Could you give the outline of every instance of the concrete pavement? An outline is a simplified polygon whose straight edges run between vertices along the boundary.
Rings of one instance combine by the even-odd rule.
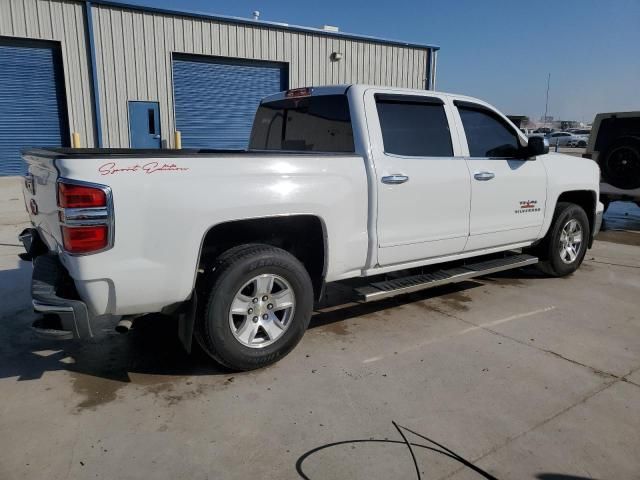
[[[0,479],[291,479],[418,479],[406,436],[423,479],[466,479],[495,477],[502,479],[640,479],[640,250],[637,231],[604,232],[580,270],[568,279],[548,279],[530,268],[372,304],[332,308],[316,314],[310,329],[294,352],[278,364],[260,371],[238,374],[220,369],[200,352],[188,357],[180,348],[172,322],[158,318],[145,319],[126,337],[108,331],[100,340],[84,343],[59,343],[38,339],[27,329],[34,317],[29,308],[30,265],[17,259],[16,235],[25,221],[18,185],[0,180]],[[610,215],[634,222],[640,210],[614,205]],[[445,453],[429,439],[449,449]]]

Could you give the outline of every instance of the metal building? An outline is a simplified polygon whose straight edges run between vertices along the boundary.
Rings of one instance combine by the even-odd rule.
[[[343,33],[333,29],[301,27],[278,23],[135,6],[104,0],[0,0],[0,175],[20,174],[25,170],[18,152],[24,146],[70,146],[73,132],[79,134],[81,145],[91,147],[174,148],[174,131],[181,131],[183,147],[218,148],[242,148],[246,146],[254,112],[261,97],[277,91],[303,86],[354,82],[415,88],[434,88],[438,47]]]

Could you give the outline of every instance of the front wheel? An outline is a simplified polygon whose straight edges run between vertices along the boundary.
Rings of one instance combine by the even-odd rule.
[[[559,202],[555,210],[553,222],[547,235],[540,246],[539,250],[543,261],[539,265],[544,272],[552,276],[559,277],[569,275],[578,269],[585,256],[590,236],[590,228],[587,216],[583,208],[573,203]]]
[[[292,255],[285,251],[268,245],[253,244],[239,246],[224,253],[217,261],[213,271],[207,274],[200,287],[205,303],[196,324],[196,338],[207,353],[220,363],[234,370],[251,370],[273,363],[291,351],[301,339],[307,328],[311,315],[313,303],[313,290],[311,281],[305,267]]]

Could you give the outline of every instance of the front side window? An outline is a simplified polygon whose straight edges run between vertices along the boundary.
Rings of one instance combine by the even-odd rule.
[[[341,153],[354,152],[354,147],[352,127],[348,102],[346,95],[320,95],[300,98],[290,98],[264,103],[259,106],[255,118],[250,143],[250,149],[257,150],[277,150],[327,152],[337,152]]]
[[[405,156],[436,157],[453,157],[453,151],[450,132],[448,123],[442,102],[436,99],[422,100],[418,97],[403,97],[399,95],[380,95],[375,97],[380,122],[385,152]]]
[[[460,114],[467,140],[470,156],[473,157],[514,158],[518,156],[520,149],[520,144],[517,136],[514,130],[507,125],[498,115],[488,110],[478,106],[478,108],[458,105],[458,109]]]

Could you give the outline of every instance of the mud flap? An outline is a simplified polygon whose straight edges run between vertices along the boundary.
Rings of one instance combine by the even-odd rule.
[[[26,251],[18,254],[21,259],[25,261],[32,261],[37,257],[45,254],[48,252],[48,248],[41,239],[37,230],[33,228],[26,228],[17,236],[22,243]]]
[[[197,305],[197,292],[194,290],[189,300],[183,304],[178,313],[178,336],[187,353],[191,353],[195,320]]]

